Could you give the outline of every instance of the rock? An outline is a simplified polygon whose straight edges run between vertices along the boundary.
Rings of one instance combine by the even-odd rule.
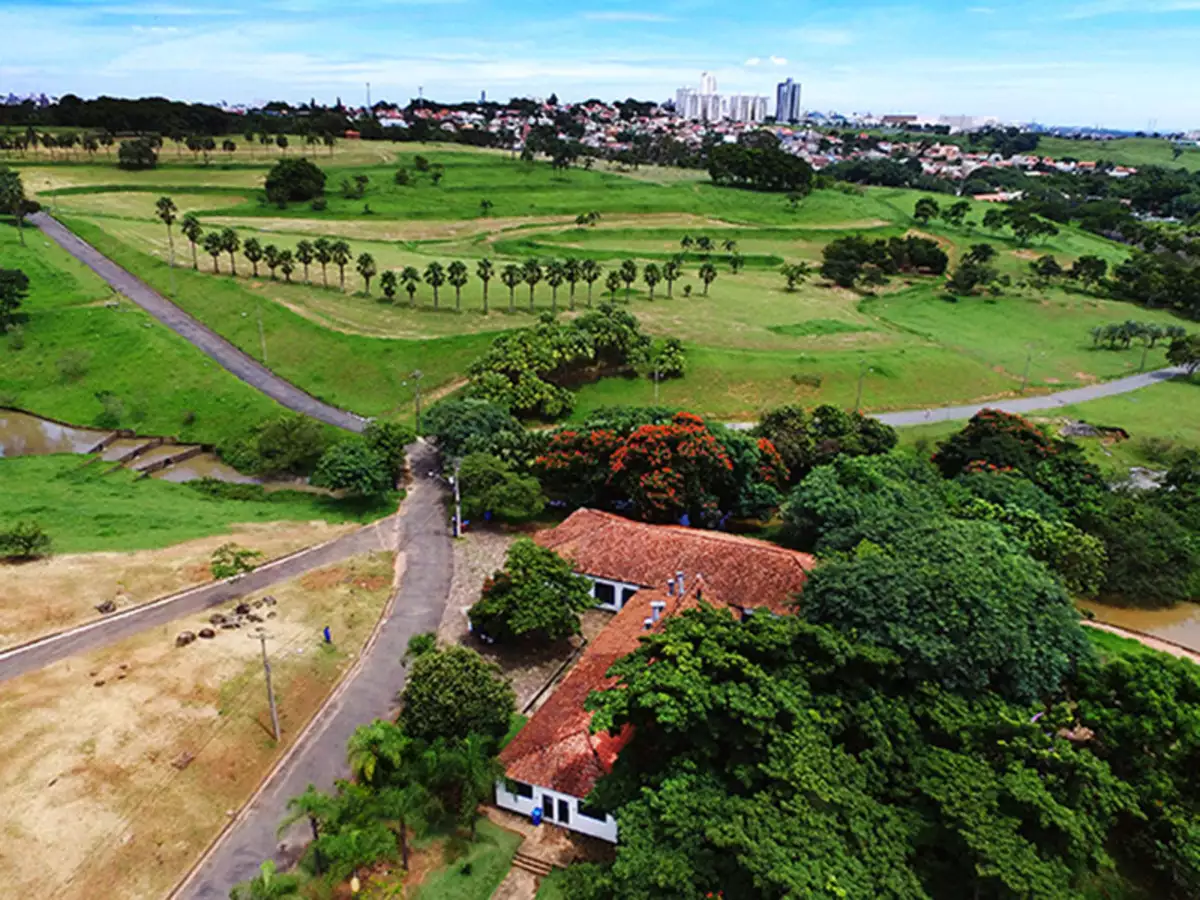
[[[94,682],[94,686],[99,687],[100,687],[105,685],[106,681],[102,679],[101,679]]]
[[[248,621],[255,623],[261,623],[264,621],[263,617],[253,613],[249,613],[246,617]]]
[[[247,603],[243,602],[235,606],[235,611],[237,615],[247,615],[250,611],[250,607]]]
[[[217,626],[224,624],[226,621],[226,616],[220,613],[214,613],[209,619],[209,621],[212,625]]]
[[[95,609],[102,614],[108,614],[116,611],[117,607],[115,602],[113,600],[109,599],[95,606]]]
[[[205,639],[210,639],[215,637],[216,633],[212,628],[207,628],[207,627],[200,630],[198,634],[199,637]]]
[[[271,611],[267,613],[267,618],[270,619],[274,618],[278,615],[275,611]]]
[[[175,643],[176,647],[181,647],[186,646],[196,640],[196,636],[194,632],[188,631],[183,631],[177,635]]]
[[[195,755],[188,751],[183,751],[171,762],[171,766],[181,771],[187,768],[194,759]]]
[[[221,624],[220,628],[224,630],[230,630],[240,628],[240,622],[228,622],[228,621]]]
[[[273,606],[277,604],[277,599],[269,595],[264,597],[262,602],[266,605]]]
[[[123,663],[118,666],[122,670],[126,670],[129,668],[129,664]]]
[[[255,600],[252,605],[254,609],[260,609],[263,605],[263,599]]]

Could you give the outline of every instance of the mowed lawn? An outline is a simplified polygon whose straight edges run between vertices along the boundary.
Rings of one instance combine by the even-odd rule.
[[[126,300],[119,298],[94,274],[32,228],[25,228],[25,246],[20,245],[16,228],[0,220],[0,259],[5,267],[22,269],[30,279],[30,294],[23,306],[19,331],[0,338],[0,405],[17,406],[75,424],[90,425],[103,410],[100,395],[111,392],[123,410],[121,425],[145,433],[172,434],[189,441],[218,442],[284,410],[248,386]]]
[[[395,509],[390,497],[371,503],[343,501],[320,495],[291,491],[272,492],[260,500],[235,500],[212,498],[190,487],[153,478],[140,478],[123,469],[105,474],[109,464],[74,456],[37,456],[0,460],[0,522],[38,521],[51,536],[54,552],[67,553],[153,549],[170,546],[184,541],[230,531],[235,524],[283,521],[367,522]]]

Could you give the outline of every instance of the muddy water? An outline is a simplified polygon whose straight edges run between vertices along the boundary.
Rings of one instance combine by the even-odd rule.
[[[301,480],[270,480],[244,474],[224,463],[212,453],[204,453],[152,473],[151,477],[179,483],[205,478],[211,478],[232,483],[259,484],[267,491],[289,490],[328,495],[332,496],[332,492],[322,488],[315,487]],[[144,457],[139,457],[137,461],[139,464]],[[152,450],[146,457],[156,452]]]
[[[101,454],[101,460],[108,462],[113,462],[123,457],[132,450],[147,443],[145,440],[136,438],[119,438],[107,447]]]
[[[1200,603],[1183,603],[1171,609],[1163,610],[1149,610],[1133,608],[1114,607],[1094,602],[1081,602],[1080,607],[1094,613],[1097,621],[1150,634],[1181,645],[1200,653]]]
[[[129,463],[128,467],[136,471],[140,471],[155,463],[174,455],[184,452],[189,448],[185,445],[167,443],[154,448],[138,456]]]
[[[83,453],[95,446],[108,432],[70,427],[56,424],[25,413],[0,410],[0,458],[21,456],[66,453]]]

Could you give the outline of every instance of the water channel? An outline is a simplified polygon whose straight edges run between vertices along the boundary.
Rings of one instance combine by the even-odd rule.
[[[86,454],[94,450],[112,431],[63,425],[26,412],[0,409],[0,459],[37,455],[64,454]],[[301,480],[271,480],[241,473],[221,460],[213,453],[203,452],[153,472],[150,476],[178,484],[207,477],[230,483],[258,484],[268,491],[289,490],[328,494],[326,490],[314,487]],[[100,461],[116,464],[141,448],[147,448],[124,463],[131,471],[140,472],[176,454],[184,454],[193,446],[166,442],[152,446],[158,439],[138,437],[119,437],[107,444],[99,454]]]
[[[1200,653],[1200,603],[1186,602],[1169,609],[1142,609],[1134,607],[1116,607],[1089,601],[1078,603],[1080,607],[1093,613],[1097,621],[1127,629],[1146,633],[1180,645]]]

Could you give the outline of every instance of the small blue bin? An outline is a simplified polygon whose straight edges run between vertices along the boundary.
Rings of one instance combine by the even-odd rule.
[[[531,820],[533,825],[538,826],[542,825],[543,815],[543,810],[541,806],[537,806],[533,808],[531,815]]]

